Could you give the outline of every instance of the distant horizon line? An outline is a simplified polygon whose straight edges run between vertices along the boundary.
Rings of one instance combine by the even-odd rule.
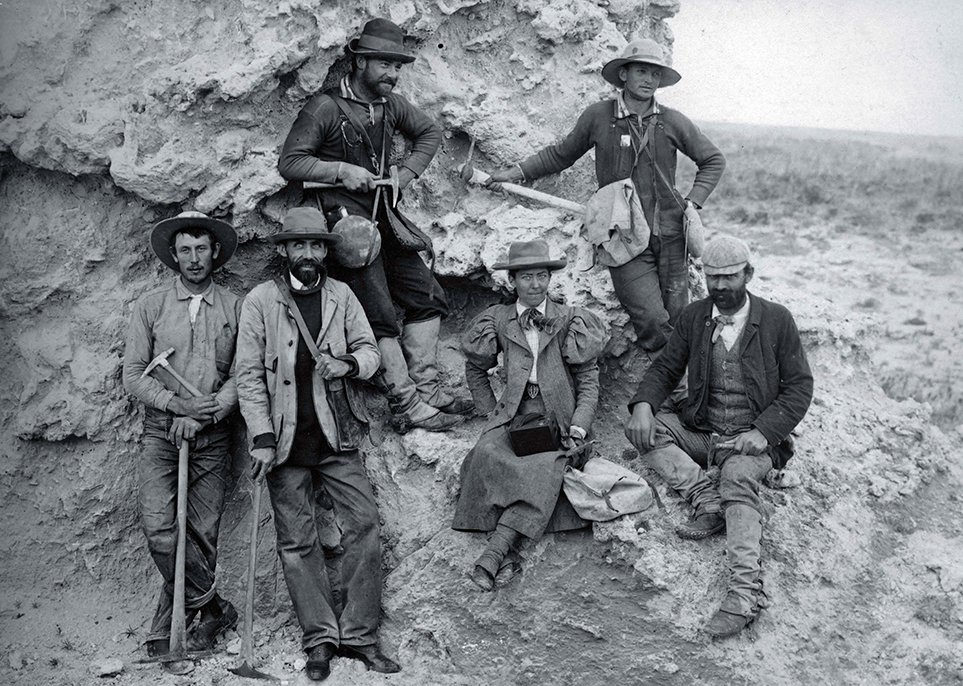
[[[777,124],[740,121],[700,119],[695,120],[701,125],[730,127],[735,126],[745,126],[759,128],[792,130],[800,132],[811,132],[829,134],[879,135],[931,139],[951,139],[963,144],[963,134],[938,133],[904,132],[893,130],[884,130],[845,128],[833,128],[817,126],[807,126],[787,124]]]

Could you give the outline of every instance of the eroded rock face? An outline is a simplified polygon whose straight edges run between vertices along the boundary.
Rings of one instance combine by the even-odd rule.
[[[371,15],[387,15],[416,37],[419,59],[405,71],[400,90],[444,125],[446,142],[428,171],[406,192],[405,208],[435,239],[438,273],[452,289],[453,329],[490,300],[505,276],[491,271],[511,240],[540,235],[573,265],[554,280],[555,293],[598,312],[612,328],[598,428],[604,455],[629,462],[634,456],[621,434],[624,403],[645,364],[631,355],[632,335],[604,272],[589,269],[591,258],[574,216],[465,187],[454,171],[475,139],[474,162],[486,168],[514,161],[567,131],[584,104],[611,93],[597,71],[634,33],[670,41],[664,21],[679,9],[673,0],[590,2],[583,0],[344,2],[148,2],[37,3],[19,0],[0,5],[0,292],[4,381],[0,388],[0,510],[4,532],[3,588],[41,587],[67,593],[96,587],[108,594],[140,595],[146,618],[157,579],[140,534],[135,499],[141,409],[125,395],[119,379],[125,322],[133,300],[172,276],[150,253],[146,238],[151,223],[189,207],[233,220],[243,240],[237,255],[215,278],[241,294],[265,277],[270,248],[264,242],[296,197],[274,170],[282,140],[303,101],[344,69],[342,46]],[[448,529],[461,459],[477,437],[480,421],[444,437],[416,432],[400,438],[381,424],[366,463],[382,511],[386,584],[384,637],[419,683],[617,683],[626,673],[656,680],[740,677],[747,683],[794,683],[795,649],[833,641],[830,607],[854,610],[847,626],[866,640],[847,654],[877,657],[903,627],[882,607],[856,612],[898,583],[909,596],[927,598],[919,616],[940,638],[925,656],[907,640],[897,648],[931,666],[950,659],[962,587],[947,550],[960,549],[959,532],[912,532],[911,584],[889,567],[870,580],[882,541],[865,533],[879,525],[878,504],[892,505],[937,479],[960,479],[945,437],[929,425],[926,407],[888,400],[867,370],[863,340],[873,324],[774,278],[757,291],[788,305],[796,315],[817,375],[817,399],[798,440],[799,489],[768,492],[767,578],[782,607],[755,644],[707,648],[697,630],[721,595],[725,569],[718,540],[698,549],[671,536],[671,526],[687,513],[673,493],[659,491],[667,510],[656,517],[601,525],[592,533],[545,539],[527,553],[525,574],[517,587],[496,597],[473,594],[464,574],[483,543]],[[240,600],[249,522],[248,486],[242,479],[233,491],[222,528],[221,583],[229,597]],[[259,612],[288,607],[268,523],[259,552]],[[541,187],[583,202],[595,187],[589,158]],[[452,385],[465,385],[454,329],[447,332],[442,357]],[[910,658],[891,665],[899,679],[920,676]],[[835,668],[811,665],[814,682],[831,678]],[[781,265],[762,261],[759,274],[779,275]],[[234,475],[244,472],[246,458],[237,454]],[[371,397],[372,410],[383,415],[383,400]],[[867,663],[850,662],[839,669],[857,671]],[[923,581],[932,572],[939,589]]]

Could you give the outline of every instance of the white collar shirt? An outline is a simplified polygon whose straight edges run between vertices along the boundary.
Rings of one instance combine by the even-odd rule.
[[[528,383],[537,384],[537,365],[539,353],[539,330],[530,325],[522,331],[525,335],[528,346],[532,353],[533,359],[531,370],[528,379]],[[546,298],[535,308],[540,314],[544,316],[546,312],[547,302]],[[519,318],[524,311],[530,308],[516,301],[516,311]]]

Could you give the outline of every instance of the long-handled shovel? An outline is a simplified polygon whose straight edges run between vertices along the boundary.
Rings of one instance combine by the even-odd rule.
[[[247,678],[277,681],[278,678],[255,669],[252,665],[253,661],[253,628],[257,543],[260,518],[260,503],[263,479],[259,478],[253,482],[252,505],[252,516],[251,537],[249,551],[249,561],[242,633],[241,655],[242,663],[236,667],[229,668],[229,671],[239,676]]]

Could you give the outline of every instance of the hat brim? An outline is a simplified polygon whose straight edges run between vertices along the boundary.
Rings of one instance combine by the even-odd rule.
[[[151,232],[150,241],[152,249],[159,260],[171,269],[180,273],[180,268],[170,249],[170,241],[172,236],[183,229],[197,227],[209,230],[220,247],[217,255],[212,262],[212,271],[226,264],[231,258],[235,252],[238,244],[238,236],[232,225],[224,221],[211,218],[180,217],[178,216],[163,220],[155,225]]]
[[[545,268],[551,271],[564,269],[567,265],[567,259],[562,259],[558,260],[549,260],[527,261],[523,260],[514,262],[510,262],[496,263],[491,267],[495,270],[507,270],[512,271],[526,269],[530,269]]]
[[[275,244],[291,240],[319,240],[333,244],[337,244],[341,242],[342,236],[338,234],[334,234],[327,232],[285,232],[283,231],[269,237],[270,241]]]
[[[749,263],[747,262],[742,262],[737,264],[720,267],[713,267],[703,264],[703,271],[706,276],[722,276],[736,274],[743,270]]]
[[[384,51],[362,48],[357,47],[359,39],[355,38],[350,41],[345,47],[345,52],[352,55],[367,57],[378,57],[394,61],[405,63],[411,63],[415,61],[415,56],[406,53],[389,51]]]
[[[663,70],[658,88],[670,86],[678,83],[681,79],[681,74],[662,62],[654,59],[646,59],[635,57],[622,58],[620,57],[610,61],[603,66],[601,74],[606,81],[619,88],[623,87],[624,83],[619,77],[619,70],[624,66],[631,63],[637,63],[648,64],[660,67]]]

